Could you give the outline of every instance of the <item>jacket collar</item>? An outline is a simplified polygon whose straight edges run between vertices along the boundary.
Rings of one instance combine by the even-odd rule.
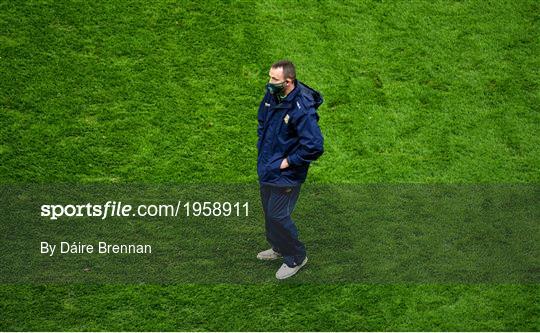
[[[289,108],[295,99],[298,94],[300,90],[299,82],[298,82],[296,78],[294,81],[295,87],[282,101],[275,106],[276,110],[278,108]]]

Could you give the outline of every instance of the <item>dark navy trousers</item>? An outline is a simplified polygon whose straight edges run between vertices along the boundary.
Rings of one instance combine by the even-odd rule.
[[[301,185],[283,187],[279,187],[262,184],[260,184],[260,188],[261,200],[265,218],[266,238],[274,250],[282,255],[285,263],[290,267],[294,267],[302,263],[306,256],[306,250],[304,245],[298,238],[298,231],[291,217],[293,211],[299,196]]]

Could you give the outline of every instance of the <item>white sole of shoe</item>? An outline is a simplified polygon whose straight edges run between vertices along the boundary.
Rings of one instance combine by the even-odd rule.
[[[270,257],[266,257],[257,255],[257,259],[265,261],[269,261],[276,260],[282,257],[280,256]]]

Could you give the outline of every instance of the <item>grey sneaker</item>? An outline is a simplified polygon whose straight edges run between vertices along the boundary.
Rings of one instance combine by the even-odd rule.
[[[308,258],[306,257],[303,262],[299,265],[292,268],[288,266],[284,263],[282,265],[276,273],[276,278],[279,279],[285,279],[292,276],[298,272],[307,262]]]
[[[272,248],[261,252],[257,254],[257,258],[261,260],[275,260],[281,257],[281,254],[277,252],[275,252]]]

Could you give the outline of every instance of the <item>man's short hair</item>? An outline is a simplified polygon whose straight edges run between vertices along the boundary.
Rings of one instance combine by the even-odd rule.
[[[282,60],[275,62],[271,67],[275,69],[279,68],[283,68],[283,72],[284,76],[285,79],[289,78],[295,80],[296,78],[296,73],[294,64],[291,61],[287,60]]]

